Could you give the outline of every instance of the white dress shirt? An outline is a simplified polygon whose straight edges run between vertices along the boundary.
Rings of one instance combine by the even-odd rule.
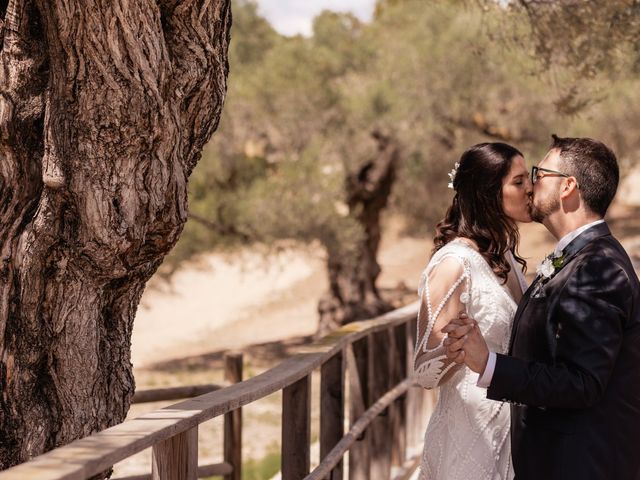
[[[572,241],[585,231],[594,226],[604,223],[605,219],[601,219],[585,225],[577,229],[562,237],[554,249],[554,256],[560,256],[565,247],[569,245]],[[486,367],[484,371],[478,380],[477,385],[482,388],[489,388],[495,369],[497,356],[495,352],[490,351]]]

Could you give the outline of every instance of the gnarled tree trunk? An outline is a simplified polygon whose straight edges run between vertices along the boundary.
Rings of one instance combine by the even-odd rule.
[[[375,157],[361,165],[357,171],[348,175],[346,183],[347,202],[350,215],[355,218],[362,227],[364,233],[363,238],[359,243],[355,255],[351,252],[334,252],[329,249],[327,262],[330,288],[318,304],[319,318],[318,336],[324,335],[330,331],[350,322],[370,318],[391,310],[391,305],[381,297],[375,283],[380,272],[377,256],[381,236],[380,221],[380,214],[387,204],[395,178],[395,174],[399,156],[399,147],[393,139],[375,130],[372,134],[378,145],[378,151]]]
[[[5,468],[67,442],[123,421],[134,390],[130,352],[132,322],[145,284],[177,240],[187,217],[187,178],[200,157],[200,151],[217,126],[226,91],[227,55],[231,17],[229,0],[13,0],[0,2],[4,21],[0,61],[0,468]]]

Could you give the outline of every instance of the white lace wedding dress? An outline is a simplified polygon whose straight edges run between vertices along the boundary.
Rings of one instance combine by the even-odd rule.
[[[439,397],[426,432],[419,480],[508,480],[514,477],[511,461],[509,432],[510,413],[509,404],[486,399],[486,390],[476,385],[479,375],[462,365],[457,365],[446,358],[445,346],[431,335],[437,332],[462,310],[477,321],[490,350],[501,353],[507,353],[512,322],[517,306],[509,290],[494,273],[479,252],[462,240],[457,239],[449,243],[435,253],[421,276],[419,291],[421,303],[418,319],[418,330],[414,370],[415,380],[425,388],[439,387]],[[512,268],[517,274],[517,283],[522,292],[526,289],[526,283],[519,266],[513,267],[515,263],[513,256],[509,255]]]

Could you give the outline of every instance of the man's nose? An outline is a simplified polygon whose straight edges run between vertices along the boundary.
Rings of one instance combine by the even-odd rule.
[[[530,197],[533,193],[533,184],[531,180],[529,179],[527,179],[525,189],[526,192]]]

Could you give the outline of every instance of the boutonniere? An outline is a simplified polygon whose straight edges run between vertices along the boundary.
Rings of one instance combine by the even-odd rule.
[[[565,258],[564,254],[558,255],[554,252],[547,256],[537,268],[536,272],[538,276],[542,277],[543,281],[548,281],[561,269],[565,262]]]
[[[558,256],[554,252],[545,258],[537,268],[536,272],[541,281],[537,281],[531,296],[533,298],[538,298],[545,297],[544,286],[563,266],[565,261],[565,256],[562,254]]]

